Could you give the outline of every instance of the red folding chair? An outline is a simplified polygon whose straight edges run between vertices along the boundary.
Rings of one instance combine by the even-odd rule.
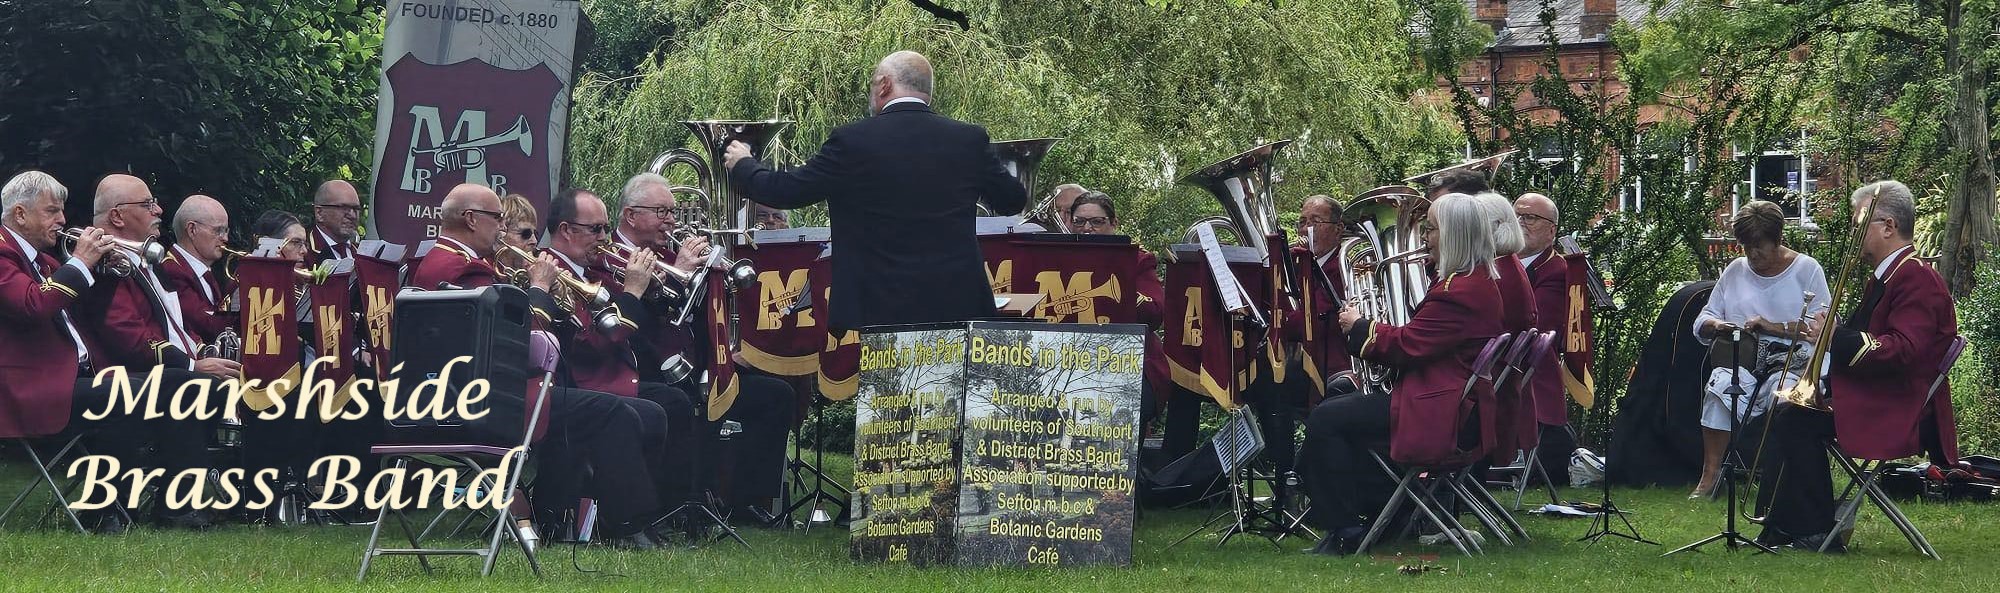
[[[1406,500],[1414,504],[1418,512],[1444,535],[1457,549],[1469,556],[1483,552],[1478,543],[1465,536],[1466,532],[1454,514],[1447,512],[1434,493],[1440,486],[1458,490],[1456,475],[1485,453],[1485,434],[1480,434],[1481,445],[1448,459],[1424,463],[1411,463],[1400,475],[1380,453],[1371,450],[1370,455],[1388,476],[1398,481],[1395,489],[1357,548],[1357,553],[1364,553],[1380,539]],[[1490,386],[1512,336],[1505,334],[1488,340],[1475,360],[1472,375],[1461,390],[1459,402],[1474,401],[1472,413],[1488,413],[1479,409],[1480,398],[1473,398],[1482,382]],[[1455,420],[1463,426],[1465,417]]]

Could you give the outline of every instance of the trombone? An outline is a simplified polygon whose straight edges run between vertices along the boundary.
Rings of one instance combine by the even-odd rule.
[[[148,239],[143,242],[137,242],[108,235],[104,236],[113,242],[113,249],[138,258],[140,262],[136,264],[124,257],[100,260],[99,267],[112,276],[122,278],[128,277],[143,268],[150,268],[162,262],[166,255],[166,249],[155,239]],[[78,228],[65,228],[58,232],[60,236],[67,239],[71,245],[69,250],[73,252],[75,243],[80,241],[84,231]]]

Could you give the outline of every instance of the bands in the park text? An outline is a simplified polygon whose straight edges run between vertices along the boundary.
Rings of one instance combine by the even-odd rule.
[[[476,6],[454,6],[436,2],[402,2],[397,5],[396,16],[420,18],[476,24],[496,24],[504,26],[518,26],[534,28],[554,28],[560,25],[560,15],[530,12],[519,12],[507,13]]]
[[[1067,344],[1038,348],[1030,344],[991,342],[976,335],[971,340],[970,349],[958,341],[921,342],[911,346],[889,349],[874,349],[863,343],[860,369],[864,371],[888,368],[930,365],[964,356],[970,363],[1028,367],[1053,368],[1115,372],[1141,372],[1143,363],[1143,352],[1118,352],[1109,347],[1090,349],[1077,348]]]

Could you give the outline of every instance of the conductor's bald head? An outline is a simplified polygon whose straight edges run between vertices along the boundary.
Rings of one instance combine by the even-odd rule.
[[[903,97],[913,97],[929,103],[933,89],[934,73],[930,60],[917,52],[905,50],[893,53],[881,60],[875,68],[871,81],[871,112],[878,113],[891,101]]]
[[[441,204],[442,220],[441,235],[464,243],[478,251],[480,256],[492,255],[500,238],[502,227],[501,220],[502,216],[499,197],[495,192],[484,186],[470,183],[457,185],[448,193]]]

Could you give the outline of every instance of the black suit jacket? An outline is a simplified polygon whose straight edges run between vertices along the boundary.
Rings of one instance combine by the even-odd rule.
[[[872,325],[958,321],[995,315],[991,293],[975,231],[976,205],[982,199],[996,214],[1015,215],[1026,205],[1026,191],[995,156],[984,128],[943,117],[922,104],[904,103],[888,107],[878,115],[836,129],[814,157],[796,170],[776,171],[753,159],[744,159],[729,171],[730,182],[750,199],[777,208],[796,208],[827,201],[834,249],[830,326],[852,330]]]

